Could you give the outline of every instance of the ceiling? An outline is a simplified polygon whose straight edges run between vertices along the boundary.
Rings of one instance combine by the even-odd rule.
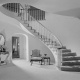
[[[47,12],[54,13],[60,15],[71,16],[75,17],[80,18],[80,14],[79,16],[80,12],[80,0],[0,0],[0,4],[11,2],[16,2],[20,3],[25,4],[25,3],[33,6],[46,11]]]

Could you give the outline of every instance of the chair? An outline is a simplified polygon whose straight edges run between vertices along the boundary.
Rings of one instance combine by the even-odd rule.
[[[41,62],[41,66],[42,64],[42,62],[43,60],[40,53],[40,50],[36,49],[32,50],[31,60],[30,58],[31,66],[33,62],[33,61],[37,61]]]

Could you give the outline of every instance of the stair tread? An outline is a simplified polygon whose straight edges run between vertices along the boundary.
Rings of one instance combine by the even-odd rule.
[[[71,49],[61,49],[62,53],[72,52],[71,51]]]
[[[62,66],[60,67],[67,68],[80,68],[80,66]]]
[[[76,56],[76,53],[65,53],[61,55],[65,57],[66,56]]]
[[[71,66],[80,65],[80,62],[62,62],[62,65],[65,66]]]
[[[77,52],[68,52],[66,53],[61,53],[64,54],[73,54]]]
[[[64,71],[71,71],[76,72],[80,72],[80,66],[75,66],[69,67],[71,66],[64,66],[66,67],[62,66],[61,65],[61,70]]]
[[[60,49],[63,51],[72,51],[69,49]]]
[[[64,56],[61,58],[76,58],[75,56],[77,55],[73,56],[75,55],[71,56],[73,55],[67,55],[69,56]],[[78,58],[80,57],[77,57],[77,59]]]
[[[66,46],[61,46],[63,47],[57,48],[60,49],[66,49]]]
[[[75,62],[61,62],[64,63],[80,63],[80,62],[79,62],[73,61]]]
[[[59,46],[52,46],[49,48],[57,48],[61,46]]]
[[[64,62],[80,62],[80,60],[75,60],[73,61],[61,61]]]
[[[62,60],[65,61],[71,61],[80,60],[80,56],[70,56],[68,57],[63,57]]]

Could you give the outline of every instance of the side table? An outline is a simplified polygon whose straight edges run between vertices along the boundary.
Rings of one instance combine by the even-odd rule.
[[[45,60],[47,60],[47,63],[48,61],[50,66],[50,57],[45,56],[44,58],[43,56],[44,63],[45,65]]]

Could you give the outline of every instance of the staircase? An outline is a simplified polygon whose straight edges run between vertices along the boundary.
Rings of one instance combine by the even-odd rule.
[[[20,23],[22,23],[26,29],[27,29],[35,36],[47,46],[50,50],[54,56],[55,60],[55,64],[60,70],[65,71],[80,71],[80,61],[79,63],[80,58],[80,57],[79,57],[75,54],[77,53],[71,52],[71,50],[66,48],[66,47],[62,45],[60,41],[57,37],[53,35],[53,33],[49,30],[37,20],[32,17],[28,12],[29,5],[25,5],[25,9],[21,4],[18,3],[12,7],[13,6],[9,6],[13,3],[6,3],[8,4],[4,4],[3,6],[5,9],[6,10],[10,11],[14,13],[15,13],[16,19],[20,21]],[[14,7],[17,6],[19,7]]]

